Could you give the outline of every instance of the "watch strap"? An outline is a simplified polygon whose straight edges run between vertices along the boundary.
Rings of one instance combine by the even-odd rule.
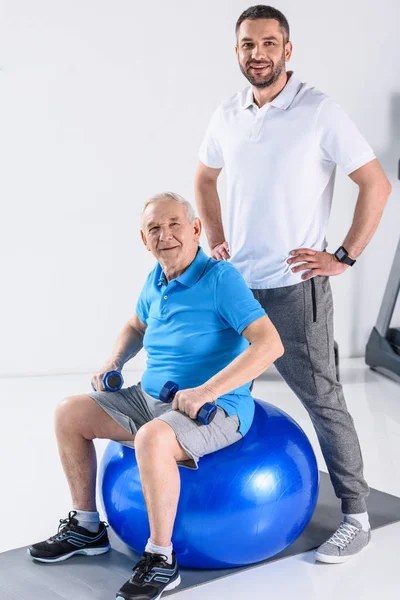
[[[356,260],[349,257],[347,252],[345,248],[341,245],[336,251],[334,254],[338,261],[353,267],[354,263],[355,264]]]

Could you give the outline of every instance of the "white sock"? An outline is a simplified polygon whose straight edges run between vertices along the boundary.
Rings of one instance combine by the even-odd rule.
[[[353,518],[358,521],[361,525],[363,530],[367,532],[368,532],[370,528],[369,517],[367,512],[362,512],[364,513],[352,514],[343,514],[344,518],[345,516]]]
[[[155,544],[150,541],[152,540],[149,539],[146,546],[145,551],[150,553],[157,554],[165,555],[167,558],[167,562],[171,564],[172,562],[172,552],[173,548],[172,543],[170,546],[166,547],[162,547]]]
[[[78,525],[84,528],[93,533],[97,532],[99,528],[100,524],[100,515],[96,510],[95,512],[87,511],[75,510],[76,514],[75,517],[78,521]]]

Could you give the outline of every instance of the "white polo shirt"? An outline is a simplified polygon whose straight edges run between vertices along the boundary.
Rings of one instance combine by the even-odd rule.
[[[328,96],[298,79],[292,74],[286,86],[274,100],[260,108],[255,104],[250,86],[221,104],[213,115],[199,152],[200,161],[211,168],[225,168],[227,180],[227,220],[225,230],[234,266],[239,270],[250,288],[259,289],[289,286],[301,282],[301,273],[292,273],[287,262],[291,250],[302,247],[323,250],[327,246],[325,238],[331,206],[337,164],[348,174],[375,158],[374,152],[345,112]]]

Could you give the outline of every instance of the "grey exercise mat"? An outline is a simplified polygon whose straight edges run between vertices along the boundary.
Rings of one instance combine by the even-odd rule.
[[[139,557],[124,545],[111,531],[110,536],[113,550],[106,555],[95,557],[76,556],[63,563],[52,564],[35,563],[28,556],[25,548],[16,549],[0,554],[0,600],[114,600],[116,592],[130,576],[133,565]],[[328,475],[320,472],[321,480],[319,497],[316,510],[310,523],[298,540],[283,552],[264,562],[233,569],[203,570],[181,569],[182,584],[175,590],[165,593],[163,597],[178,593],[183,590],[256,566],[282,558],[302,553],[317,547],[336,529],[340,520],[340,506],[335,496]],[[396,522],[400,520],[400,498],[372,489],[368,503],[371,524],[373,529]]]

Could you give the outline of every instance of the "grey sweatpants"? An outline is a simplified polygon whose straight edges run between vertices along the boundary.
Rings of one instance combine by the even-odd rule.
[[[270,289],[252,290],[255,297],[261,304],[280,334],[285,350],[284,355],[275,362],[276,368],[307,409],[316,431],[336,495],[342,502],[343,513],[358,513],[366,511],[366,498],[369,492],[368,486],[363,476],[363,464],[359,442],[352,418],[348,412],[341,384],[337,381],[334,356],[333,307],[332,294],[328,277],[317,276],[302,283],[286,287]]]

